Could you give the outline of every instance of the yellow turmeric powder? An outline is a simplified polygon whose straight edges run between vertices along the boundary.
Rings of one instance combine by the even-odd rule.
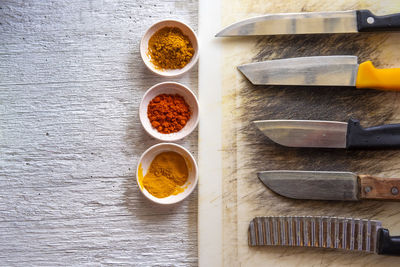
[[[184,158],[179,154],[175,152],[163,152],[156,156],[152,162],[147,173],[143,178],[142,183],[143,185],[149,193],[158,198],[163,198],[183,192],[184,189],[182,187],[188,179],[188,169]]]
[[[164,27],[153,34],[149,40],[148,46],[149,48],[149,54],[151,61],[155,66],[156,68],[163,69],[180,69],[187,65],[193,56],[194,52],[194,49],[189,39],[179,28],[175,27]]]

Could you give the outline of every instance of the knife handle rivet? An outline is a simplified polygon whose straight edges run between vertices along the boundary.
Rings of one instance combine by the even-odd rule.
[[[399,194],[399,191],[397,187],[393,187],[391,188],[391,192],[394,196],[395,195]]]
[[[375,20],[374,19],[373,17],[368,17],[367,20],[368,25],[369,24],[373,24]]]
[[[370,186],[366,186],[364,189],[365,192],[367,193],[371,192],[372,188]]]

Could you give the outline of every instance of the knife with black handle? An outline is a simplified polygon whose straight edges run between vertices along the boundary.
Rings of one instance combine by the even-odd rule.
[[[377,16],[368,10],[351,10],[349,11],[317,12],[283,13],[273,14],[266,14],[261,16],[249,18],[235,23],[228,26],[215,35],[218,37],[267,35],[305,34],[322,34],[345,33],[353,33],[379,31],[400,31],[400,13],[381,16]]]
[[[252,247],[255,246],[278,246],[327,248],[370,253],[374,253],[380,255],[389,255],[400,256],[400,236],[389,236],[389,230],[382,227],[382,222],[375,220],[359,219],[339,217],[319,216],[267,216],[265,217],[256,217],[250,222],[248,230],[248,245]]]
[[[360,149],[385,149],[400,148],[400,124],[389,124],[365,128],[361,126],[359,121],[355,119],[350,119],[348,123],[333,121],[301,120],[266,120],[254,121],[254,124],[268,137],[275,142],[284,146],[293,147],[335,148]]]

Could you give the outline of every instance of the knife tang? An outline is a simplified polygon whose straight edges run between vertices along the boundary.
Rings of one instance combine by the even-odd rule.
[[[385,178],[375,177],[368,175],[359,175],[358,177],[360,190],[359,195],[360,199],[365,199],[386,200],[400,200],[400,178]]]
[[[357,27],[359,32],[363,32],[384,31],[396,31],[400,30],[400,14],[394,14],[382,16],[378,16],[374,15],[371,11],[367,10],[357,10]]]
[[[359,121],[354,119],[350,119],[348,123],[347,133],[346,138],[346,148],[352,149],[363,148],[375,149],[378,148],[400,148],[400,124],[391,124],[376,126],[374,127],[364,128],[360,125]]]

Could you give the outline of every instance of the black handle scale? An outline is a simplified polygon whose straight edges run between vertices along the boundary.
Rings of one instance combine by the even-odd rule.
[[[394,255],[400,256],[400,236],[390,236],[388,229],[380,228],[378,231],[377,253],[377,254]]]
[[[360,125],[359,121],[351,118],[348,122],[347,134],[346,139],[346,148],[368,148],[372,149],[383,148],[400,148],[400,124],[390,124],[372,127],[368,128],[364,128]]]
[[[400,13],[382,16],[378,16],[374,15],[371,11],[367,10],[357,10],[357,23],[358,31],[361,32],[387,31],[400,31]]]

